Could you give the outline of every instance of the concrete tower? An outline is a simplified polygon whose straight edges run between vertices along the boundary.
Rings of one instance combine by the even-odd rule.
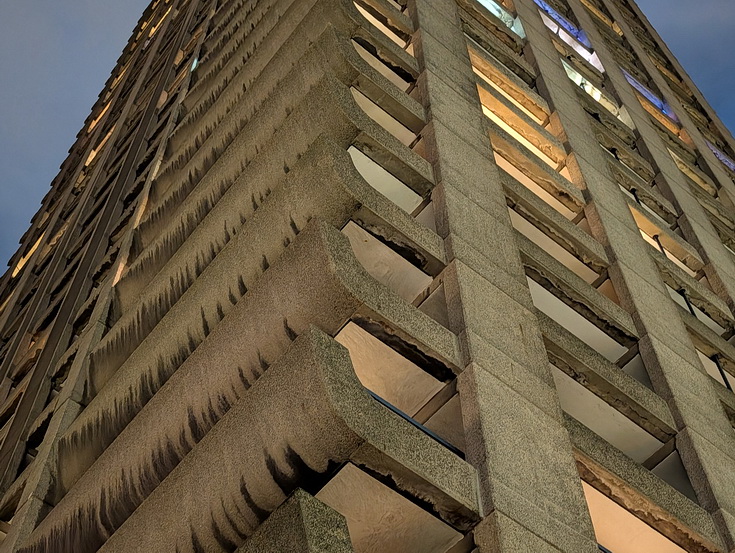
[[[735,347],[730,343],[735,329],[735,141],[631,0],[156,0],[147,8],[0,284],[0,553],[595,553],[727,553],[735,551]]]

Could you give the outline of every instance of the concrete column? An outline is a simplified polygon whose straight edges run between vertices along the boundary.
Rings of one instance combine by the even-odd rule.
[[[587,186],[585,193],[590,201],[586,211],[590,225],[604,245],[613,264],[609,269],[622,304],[633,316],[640,338],[640,350],[655,389],[669,404],[678,427],[677,446],[701,504],[722,521],[721,528],[731,549],[735,543],[732,539],[735,521],[732,515],[735,499],[735,439],[732,428],[708,376],[702,372],[696,353],[676,306],[669,296],[658,269],[648,251],[649,247],[641,237],[623,195],[607,169],[608,156],[598,144],[588,118],[576,96],[575,86],[567,77],[533,0],[514,0],[529,38],[530,48],[544,76],[542,84],[563,128],[568,132],[566,138],[571,151],[570,168]]]
[[[642,143],[661,174],[672,195],[685,215],[680,218],[682,229],[688,241],[698,249],[706,264],[705,271],[713,288],[732,308],[735,295],[735,260],[723,245],[704,209],[691,191],[687,180],[672,159],[663,140],[650,122],[650,117],[641,105],[610,51],[599,47],[598,56],[606,69],[608,77],[636,124]],[[645,53],[645,49],[622,17],[618,16],[614,18],[625,33],[625,37],[636,52],[641,63],[661,91],[665,100],[674,107],[683,126],[695,142],[698,149],[710,164],[720,164],[709,150],[696,126],[683,108],[679,110],[675,94],[670,90],[666,81]],[[570,4],[594,45],[604,45],[602,37],[586,10],[578,0],[570,0]],[[725,189],[732,190],[730,178],[724,176]],[[611,15],[617,13],[616,7],[610,6]]]
[[[454,0],[412,0],[408,4],[418,30],[414,39],[417,57],[423,70],[419,82],[419,94],[429,114],[429,124],[424,132],[438,184],[433,195],[436,207],[438,232],[445,240],[449,265],[443,274],[452,328],[461,338],[465,371],[458,377],[469,460],[480,471],[480,492],[487,518],[475,535],[483,552],[551,551],[588,552],[595,551],[594,535],[548,365],[548,361],[517,247],[480,103],[457,8]]]

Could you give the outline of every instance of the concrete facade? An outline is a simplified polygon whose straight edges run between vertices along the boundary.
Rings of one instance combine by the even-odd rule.
[[[735,141],[631,0],[620,0],[156,0],[147,8],[0,285],[0,553],[189,552],[450,553],[586,552],[639,553],[735,553],[735,209]]]

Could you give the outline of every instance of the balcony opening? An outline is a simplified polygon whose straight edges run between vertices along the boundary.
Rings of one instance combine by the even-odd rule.
[[[688,177],[691,181],[714,198],[718,198],[718,189],[711,179],[699,170],[683,159],[670,149],[668,149],[669,153],[677,166],[684,175]]]
[[[640,519],[632,513],[583,481],[583,487],[593,524],[597,540],[605,551],[616,553],[686,553],[686,551]]]
[[[621,184],[618,184],[621,190],[624,194],[635,202],[641,209],[645,211],[645,214],[650,216],[663,228],[670,228],[670,223],[666,220],[656,211],[646,203],[645,195],[642,199],[640,192],[635,187],[627,188]]]
[[[47,231],[44,231],[41,235],[28,250],[20,259],[16,265],[11,273],[11,278],[15,278],[22,270],[36,251],[40,245]]]
[[[553,32],[562,29],[572,36],[577,41],[585,47],[591,50],[592,46],[585,32],[555,10],[548,4],[542,0],[534,0],[541,14],[545,21],[546,26],[552,25],[550,28]],[[546,23],[547,19],[550,23]]]
[[[537,308],[614,364],[622,356],[627,353],[629,348],[621,344],[607,333],[573,309],[545,288],[529,277],[526,278],[530,289],[533,303]]]
[[[674,440],[670,440],[672,441],[643,465],[651,470],[651,472],[666,482],[678,491],[696,503],[698,501],[695,493],[681,459],[679,452],[675,449]]]
[[[727,330],[701,309],[694,304],[689,296],[688,292],[683,288],[675,289],[667,283],[666,288],[671,298],[683,309],[691,314],[719,336],[725,335]]]
[[[632,346],[625,355],[618,359],[616,363],[621,370],[641,383],[653,391],[653,386],[641,355],[640,356],[638,344]]]
[[[499,72],[494,72],[490,75],[488,69],[482,69],[473,63],[473,72],[495,91],[542,128],[548,124],[548,116],[541,117],[539,113],[542,109],[536,105],[524,91],[510,83],[509,80],[501,77]],[[532,105],[536,107],[533,111],[526,106]]]
[[[670,105],[652,90],[640,82],[624,69],[621,69],[626,79],[633,88],[649,102],[659,110],[663,114],[667,116],[671,120],[677,123],[679,122],[678,118]]]
[[[453,373],[437,361],[430,367],[418,360],[414,362],[351,320],[334,338],[348,349],[356,375],[371,395],[382,405],[398,415],[451,451],[462,458],[465,445],[460,402]]]
[[[552,372],[558,393],[562,409],[568,414],[611,444],[638,463],[642,463],[648,459],[662,447],[662,442],[645,430],[632,420],[581,384],[559,369],[552,365]]]
[[[434,279],[377,238],[351,220],[345,226],[342,231],[349,239],[353,251],[358,261],[372,277],[392,290],[406,301],[412,302],[431,285]]]
[[[505,7],[493,0],[476,0],[481,5],[497,18],[509,29],[521,39],[525,39],[526,35],[521,22],[518,18],[509,13]]]
[[[482,107],[483,114],[514,139],[526,148],[542,161],[555,170],[559,169],[564,164],[556,161],[544,152],[527,138],[504,120],[484,105]]]
[[[578,71],[571,66],[566,60],[562,59],[562,63],[569,79],[627,127],[632,130],[636,128],[632,119],[624,106],[620,106],[617,102],[604,93],[587,79]]]
[[[526,173],[517,168],[517,166],[508,160],[499,152],[495,151],[494,156],[495,161],[498,166],[532,192],[547,204],[558,212],[568,220],[572,220],[576,218],[578,213],[570,209],[549,192],[538,184]]]
[[[593,67],[602,73],[606,72],[604,68],[592,46],[585,32],[573,24],[557,12],[542,0],[536,0],[541,18],[545,26],[583,59]]]
[[[443,521],[421,507],[403,493],[399,493],[351,463],[347,463],[316,495],[318,499],[343,515],[346,519],[350,536],[355,553],[469,553],[475,546],[459,532]]]
[[[372,119],[402,143],[411,148],[417,140],[417,134],[412,131],[385,111],[382,107],[375,103],[355,88],[350,88],[352,95],[359,107]]]
[[[726,168],[735,173],[735,161],[729,156],[712,143],[708,141],[706,141],[708,147],[717,158]]]
[[[374,14],[369,11],[358,2],[354,2],[357,9],[366,20],[380,31],[388,38],[402,49],[407,50],[410,41],[400,36],[397,32],[389,27],[383,22],[378,19]]]
[[[688,266],[682,258],[686,255],[686,251],[673,239],[649,221],[642,212],[631,207],[631,211],[638,226],[641,235],[647,244],[661,253],[683,271],[692,278],[697,279],[701,276],[695,268]],[[693,265],[694,261],[688,256],[689,263]],[[678,251],[679,255],[675,254],[674,251]]]
[[[385,169],[353,145],[348,150],[354,165],[366,182],[402,209],[410,214],[416,214],[423,202],[423,198],[403,182]]]
[[[586,265],[572,253],[563,246],[557,242],[534,224],[510,207],[508,209],[513,227],[562,264],[575,274],[589,284],[594,283],[600,276],[599,274]]]
[[[731,391],[733,390],[731,382],[732,377],[724,370],[722,362],[719,355],[708,356],[698,349],[695,350],[707,374],[714,380]]]
[[[418,213],[414,212],[416,221],[433,231],[435,233],[437,232],[436,223],[436,216],[433,201],[424,200],[424,204],[417,209]]]
[[[443,283],[439,283],[436,287],[430,287],[421,295],[414,300],[414,304],[419,310],[432,318],[446,328],[451,330],[449,318],[445,291]]]
[[[353,38],[352,42],[355,49],[358,53],[367,63],[401,90],[408,93],[414,84],[414,79],[408,72],[399,67],[393,65],[383,58],[379,57],[379,50],[373,45],[363,39],[357,38]]]

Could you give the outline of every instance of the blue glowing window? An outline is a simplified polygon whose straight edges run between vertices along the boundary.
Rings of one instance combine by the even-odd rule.
[[[591,50],[593,49],[591,44],[584,30],[580,29],[560,14],[549,5],[542,0],[535,0],[536,5],[549,16],[561,27],[583,45]]]
[[[623,70],[624,75],[629,83],[661,112],[672,120],[678,123],[679,120],[670,105],[664,100],[660,98],[652,91],[628,73],[627,71]]]
[[[714,145],[708,141],[706,141],[709,148],[723,165],[735,173],[735,161],[719,149]]]

